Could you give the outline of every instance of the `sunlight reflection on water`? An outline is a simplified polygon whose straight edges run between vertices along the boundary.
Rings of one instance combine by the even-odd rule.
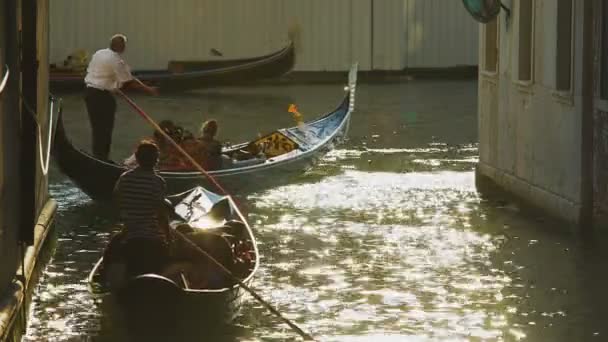
[[[264,213],[268,210],[278,213],[268,220],[266,215],[258,228],[264,241],[272,241],[272,249],[264,248],[273,260],[277,250],[295,250],[291,263],[282,262],[279,272],[308,290],[303,294],[291,286],[277,292],[276,288],[264,289],[277,300],[293,308],[302,299],[307,300],[300,310],[304,316],[313,302],[319,316],[306,320],[306,326],[333,341],[337,323],[342,332],[373,333],[381,326],[386,330],[387,339],[420,335],[435,339],[476,336],[482,338],[502,337],[502,331],[486,324],[503,316],[501,302],[496,300],[504,286],[510,283],[510,278],[501,272],[492,272],[489,267],[491,254],[501,242],[488,235],[464,229],[453,222],[469,221],[468,212],[461,209],[463,205],[474,211],[479,201],[474,186],[473,172],[448,172],[400,174],[376,172],[372,173],[347,170],[342,174],[326,178],[314,184],[295,184],[268,191],[252,197],[257,208]],[[296,234],[297,238],[283,239],[283,234]],[[409,335],[393,335],[406,331]]]
[[[249,215],[254,220],[264,258],[262,267],[255,283],[257,289],[289,316],[326,340],[344,340],[335,333],[363,335],[377,333],[379,326],[384,327],[387,341],[398,337],[450,338],[472,336],[498,337],[502,332],[486,323],[504,320],[499,301],[501,290],[511,280],[504,273],[489,271],[489,257],[501,240],[463,228],[461,223],[468,222],[479,201],[475,191],[473,173],[452,171],[396,173],[359,171],[346,168],[342,172],[313,183],[292,184],[251,195],[247,200],[254,204]],[[60,248],[44,274],[44,285],[37,294],[29,335],[34,337],[37,328],[63,336],[76,335],[84,330],[98,331],[95,300],[88,292],[84,279],[109,233],[109,228],[69,231],[60,237]],[[101,210],[65,182],[52,188],[63,209],[60,215],[67,215],[67,221],[78,221],[91,210]],[[336,158],[344,163],[358,153],[354,150],[338,150],[327,157],[327,161]],[[256,334],[273,337],[275,326],[267,322],[258,326],[254,323]],[[254,302],[244,309],[243,323],[247,326],[249,316],[261,310]],[[92,223],[98,228],[104,221]],[[49,309],[41,313],[37,306]]]
[[[325,157],[320,164],[288,185],[254,193],[244,198],[262,255],[261,266],[252,286],[286,315],[322,341],[510,341],[524,339],[535,341],[566,341],[601,340],[606,333],[603,317],[607,317],[605,268],[608,257],[591,247],[578,248],[569,238],[539,230],[539,221],[522,216],[518,206],[508,202],[491,203],[476,194],[473,169],[477,159],[475,102],[476,82],[415,82],[398,85],[362,86],[348,142]],[[34,293],[28,331],[24,341],[117,341],[108,335],[97,299],[89,293],[85,280],[112,231],[113,214],[108,207],[95,204],[61,176],[51,180],[51,193],[59,202],[56,250]],[[290,103],[308,103],[310,113],[333,107],[342,90],[331,85],[221,90],[189,94],[173,98],[137,98],[146,107],[158,108],[158,118],[180,111],[180,120],[197,128],[205,110],[222,120],[223,136],[241,142],[252,134],[250,126],[265,131],[292,123],[289,115],[276,116],[276,109]],[[222,337],[193,336],[195,341],[294,341],[294,334],[250,297],[236,322]],[[115,156],[128,155],[136,138],[151,131],[119,104]],[[88,144],[90,137],[81,98],[76,96],[66,99],[66,126],[80,145]],[[416,121],[401,125],[403,113],[416,112]]]

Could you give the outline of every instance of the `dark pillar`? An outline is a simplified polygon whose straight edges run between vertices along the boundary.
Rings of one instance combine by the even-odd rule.
[[[581,171],[582,182],[581,183],[581,201],[580,226],[582,233],[587,234],[593,232],[594,193],[593,189],[594,179],[594,148],[593,144],[594,128],[593,124],[594,108],[594,42],[595,33],[594,26],[594,12],[600,9],[594,9],[595,0],[583,0],[583,7],[584,14],[583,25],[583,45],[582,88],[582,116]]]
[[[21,155],[20,166],[21,182],[20,235],[21,240],[28,244],[33,244],[36,212],[36,159],[37,128],[34,116],[37,111],[37,72],[38,68],[37,55],[37,5],[36,0],[22,0],[21,15],[22,24],[21,41],[22,52],[21,57],[22,86],[21,123]]]

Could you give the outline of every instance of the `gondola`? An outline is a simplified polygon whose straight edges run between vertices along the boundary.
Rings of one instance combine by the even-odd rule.
[[[211,86],[228,85],[281,76],[293,68],[295,61],[294,43],[290,42],[287,46],[278,51],[268,55],[252,58],[229,60],[218,60],[198,62],[180,62],[179,71],[175,72],[170,71],[177,68],[171,68],[167,70],[134,72],[134,76],[146,83],[160,88],[162,92],[170,91],[201,88]],[[52,91],[70,91],[84,89],[84,75],[78,73],[55,71],[51,70],[50,77],[50,87]]]
[[[300,173],[312,166],[338,143],[344,139],[347,133],[351,115],[354,109],[357,67],[355,64],[351,69],[344,99],[336,110],[302,126],[280,129],[254,141],[233,146],[223,152],[228,155],[236,154],[254,144],[276,144],[282,141],[288,143],[288,152],[265,159],[254,158],[233,164],[233,166],[209,172],[222,186],[234,193],[243,192],[268,186],[276,183],[294,173]],[[96,159],[91,155],[73,146],[65,132],[60,113],[58,121],[53,148],[53,155],[60,169],[83,191],[95,200],[110,200],[112,196],[112,189],[119,176],[127,170],[125,166]],[[199,171],[166,171],[160,170],[160,174],[166,181],[170,193],[179,193],[198,185],[217,191]]]
[[[120,318],[126,314],[126,318],[134,317],[138,321],[128,322],[135,324],[139,321],[143,322],[145,331],[151,329],[155,321],[167,328],[176,328],[183,325],[203,324],[207,326],[222,325],[232,322],[239,312],[245,290],[228,276],[213,285],[209,282],[198,283],[193,281],[193,275],[209,279],[225,275],[219,268],[210,266],[197,258],[188,271],[173,272],[172,276],[165,274],[146,274],[125,280],[124,265],[119,258],[115,257],[108,262],[102,257],[94,266],[88,278],[88,282],[91,292],[98,296],[104,311],[110,312]],[[185,222],[190,232],[184,235],[226,266],[240,281],[249,286],[259,266],[259,256],[255,238],[248,223],[229,196],[221,196],[198,186],[186,192],[169,198],[172,202],[174,219],[171,225],[180,231]],[[232,264],[224,263],[221,254],[226,252],[230,254]],[[185,245],[174,243],[174,249]],[[201,254],[196,257],[207,258]]]

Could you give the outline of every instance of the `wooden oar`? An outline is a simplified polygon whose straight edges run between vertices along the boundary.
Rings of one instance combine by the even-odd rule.
[[[303,338],[308,341],[314,341],[314,338],[309,334],[305,332],[289,319],[283,316],[280,312],[237,277],[223,265],[179,231],[173,229],[173,233],[183,241],[199,252],[203,256],[207,258],[226,273],[229,277],[250,294],[259,302],[271,312],[285,323]],[[135,110],[135,111],[147,121],[173,145],[185,157],[191,162],[194,167],[208,178],[228,199],[235,208],[237,213],[243,222],[248,225],[240,210],[232,198],[206,170],[191,156],[165,132],[161,129],[159,125],[134,102],[125,94],[120,89],[118,92]]]

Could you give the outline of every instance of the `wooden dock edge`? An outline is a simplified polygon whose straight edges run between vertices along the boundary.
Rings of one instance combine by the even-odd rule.
[[[20,263],[13,282],[4,294],[0,298],[0,341],[21,341],[22,335],[27,323],[23,314],[28,308],[23,306],[28,302],[24,296],[24,287],[29,290],[31,286],[30,282],[34,273],[39,255],[47,239],[49,232],[53,225],[57,208],[57,203],[51,197],[45,204],[38,217],[34,234],[34,244],[26,248],[24,269]],[[22,272],[25,268],[25,279]]]

